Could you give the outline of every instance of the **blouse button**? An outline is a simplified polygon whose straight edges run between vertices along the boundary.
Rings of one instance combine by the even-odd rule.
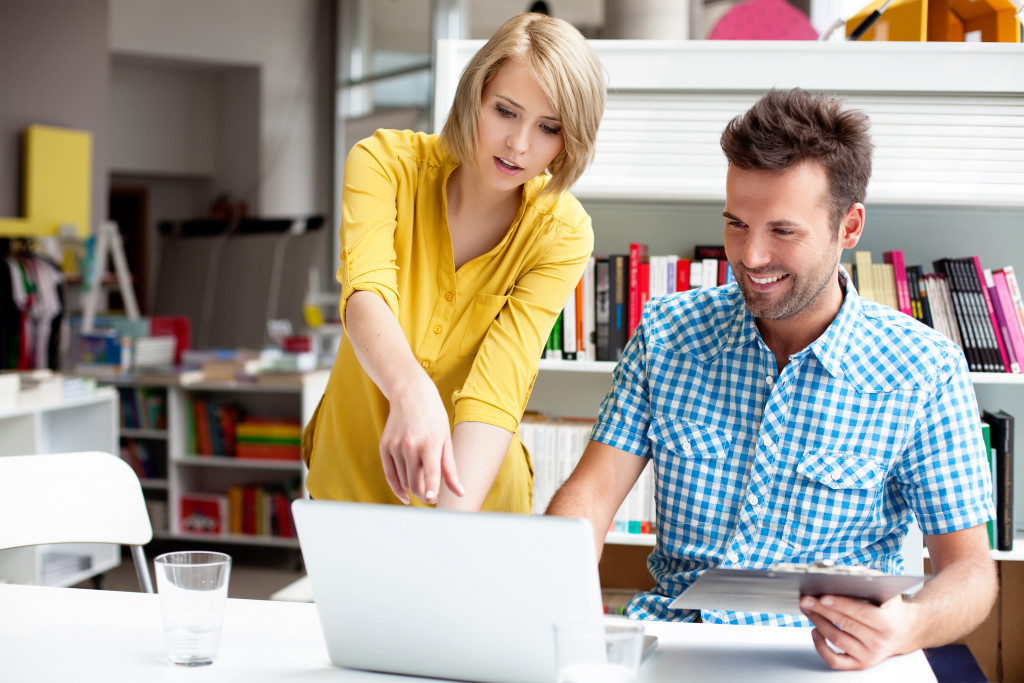
[[[436,334],[440,334],[443,328],[439,325],[437,325],[433,328],[433,332]]]
[[[421,362],[422,367],[424,368],[428,368],[430,364],[430,361],[425,360]]]
[[[454,296],[453,292],[450,291],[445,293],[444,297],[446,301],[450,301],[452,300]]]

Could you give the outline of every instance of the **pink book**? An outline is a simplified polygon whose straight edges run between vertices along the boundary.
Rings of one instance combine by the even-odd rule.
[[[900,311],[908,315],[913,315],[909,286],[907,278],[904,257],[902,250],[891,250],[883,253],[883,262],[893,265],[894,276],[898,307]]]
[[[1017,319],[1022,329],[1022,334],[1024,334],[1024,297],[1022,297],[1021,291],[1012,266],[1007,266],[999,270],[1004,274],[1008,288],[1010,293]]]
[[[1008,350],[1012,355],[1016,367],[1011,371],[1021,373],[1021,364],[1024,359],[1024,330],[1017,319],[1010,290],[1005,273],[1001,269],[992,273],[992,296],[998,319],[1006,331],[1005,335],[1009,341]]]
[[[999,327],[999,331],[1007,346],[1007,354],[1010,358],[1010,373],[1021,373],[1021,360],[1024,356],[1024,339],[1021,335],[1020,327],[1017,323],[1017,315],[1014,311],[1014,304],[1010,297],[1010,290],[1007,286],[1007,277],[1003,272],[996,273],[985,267],[985,284],[992,299],[992,305],[995,309],[995,320]]]
[[[628,336],[632,334],[640,322],[642,310],[640,274],[640,264],[644,262],[649,263],[649,257],[648,246],[643,243],[631,243],[629,247],[628,280]]]

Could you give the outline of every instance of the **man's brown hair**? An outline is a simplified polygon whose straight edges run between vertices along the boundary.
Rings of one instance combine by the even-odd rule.
[[[730,121],[721,135],[721,146],[730,165],[745,170],[785,171],[804,162],[817,162],[824,168],[829,186],[829,216],[834,230],[838,233],[840,221],[854,203],[865,201],[867,185],[871,174],[871,160],[873,148],[869,134],[870,120],[862,111],[843,108],[840,98],[796,88],[791,90],[771,90],[746,112]]]

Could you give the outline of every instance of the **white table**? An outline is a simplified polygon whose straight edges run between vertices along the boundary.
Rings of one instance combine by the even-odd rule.
[[[220,654],[212,666],[190,669],[166,663],[158,596],[150,594],[0,584],[0,682],[13,683],[24,681],[205,681],[257,683],[261,681],[343,681],[349,683],[425,680],[339,669],[329,663],[314,604],[232,599],[228,602]],[[720,626],[697,624],[647,623],[647,631],[659,637],[659,648],[643,666],[642,683],[690,681],[744,681],[799,683],[803,681],[898,681],[904,683],[936,680],[921,652],[889,660],[866,672],[830,672],[814,651],[808,629]]]

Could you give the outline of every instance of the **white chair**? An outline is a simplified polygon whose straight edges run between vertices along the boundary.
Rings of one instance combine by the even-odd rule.
[[[152,540],[152,528],[137,475],[123,459],[109,453],[92,451],[52,454],[4,456],[0,460],[0,549],[59,543],[110,543],[130,546],[141,589],[145,592],[154,592],[143,546]]]

